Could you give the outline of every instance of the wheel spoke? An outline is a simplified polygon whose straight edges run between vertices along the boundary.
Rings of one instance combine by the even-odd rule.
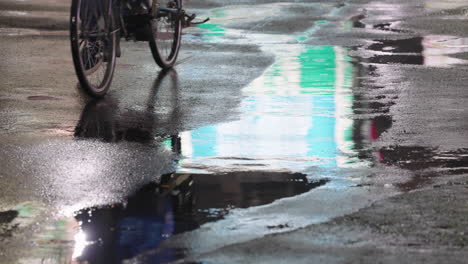
[[[153,55],[158,63],[162,67],[167,67],[173,64],[178,52],[180,37],[180,21],[177,21],[177,16],[171,13],[167,13],[153,20],[151,24],[152,28],[153,37],[152,44]],[[179,9],[178,1],[174,0],[163,1],[160,6],[175,9]]]
[[[89,91],[98,93],[101,89],[107,89],[112,74],[115,61],[113,50],[115,38],[110,32],[111,28],[108,16],[105,12],[105,0],[74,0],[79,4],[78,8],[74,11],[76,15],[75,24],[77,37],[71,40],[76,39],[79,66],[74,65],[83,73],[81,78],[85,78],[86,82],[82,83]]]

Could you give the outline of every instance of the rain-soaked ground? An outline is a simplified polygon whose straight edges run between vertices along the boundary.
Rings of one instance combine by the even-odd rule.
[[[468,167],[467,65],[468,43],[467,4],[462,1],[322,1],[186,1],[187,6],[201,17],[210,16],[210,23],[186,29],[178,65],[173,70],[160,72],[153,62],[146,43],[124,42],[111,91],[103,100],[90,99],[77,89],[67,39],[68,1],[47,0],[33,1],[4,0],[0,2],[0,72],[2,79],[0,86],[0,194],[0,263],[165,263],[174,261],[209,263],[375,263],[377,259],[383,263],[460,263],[465,259],[468,242],[466,191]]]

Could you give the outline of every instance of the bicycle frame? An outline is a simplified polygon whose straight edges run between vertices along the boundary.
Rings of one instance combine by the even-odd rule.
[[[148,13],[147,17],[148,19],[166,16],[168,12],[169,13],[175,15],[183,16],[185,13],[182,8],[183,0],[173,0],[178,2],[180,8],[176,9],[177,8],[163,8],[158,7],[159,3],[159,0],[150,0],[151,10],[157,10],[154,12]],[[128,33],[123,13],[123,10],[126,0],[108,0],[110,4],[114,9],[115,20],[116,24],[116,31],[121,31],[125,37],[129,35],[129,31]],[[110,8],[108,12],[111,12]]]

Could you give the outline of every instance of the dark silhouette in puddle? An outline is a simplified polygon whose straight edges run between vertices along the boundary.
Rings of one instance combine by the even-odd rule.
[[[18,211],[12,210],[8,210],[10,211],[1,211],[0,214],[0,224],[9,223],[15,219],[18,215]]]
[[[394,40],[376,40],[378,43],[371,44],[369,47],[370,50],[377,51],[395,53],[411,53],[418,54],[422,53],[423,49],[422,43],[423,39],[422,37],[414,37],[414,38]]]
[[[161,242],[174,234],[193,229],[200,225],[192,218],[185,218],[180,221],[180,215],[189,214],[193,211],[192,177],[188,175],[179,175],[175,177],[171,175],[165,175],[159,184],[153,183],[146,185],[124,202],[103,207],[84,209],[76,213],[75,218],[80,224],[80,229],[86,236],[86,247],[80,252],[75,252],[77,263],[122,263],[123,260],[131,258],[148,250],[156,248]],[[163,252],[153,256],[150,263],[163,263],[177,259],[177,250],[167,249]]]
[[[0,241],[1,241],[6,238],[12,237],[13,236],[13,232],[17,227],[17,225],[11,223],[19,216],[19,212],[15,210],[9,210],[7,211],[0,211]]]
[[[160,183],[150,183],[131,196],[124,202],[101,207],[84,209],[75,214],[75,218],[80,224],[80,228],[86,236],[86,246],[76,259],[80,263],[120,263],[125,259],[129,259],[147,251],[157,249],[161,242],[173,235],[196,229],[202,224],[223,218],[232,208],[243,208],[270,203],[280,198],[297,195],[308,191],[313,188],[323,185],[328,181],[309,182],[303,174],[293,174],[269,172],[234,172],[221,175],[193,175],[172,173],[162,176]],[[183,249],[165,248],[152,255],[148,263],[160,263],[169,262],[183,257]],[[272,226],[271,228],[284,228],[285,226]]]
[[[369,62],[373,63],[384,64],[401,64],[420,65],[424,65],[424,57],[422,53],[424,48],[422,42],[424,38],[418,37],[413,38],[396,40],[376,40],[377,43],[371,44],[368,48],[369,50],[387,53],[381,55],[379,54],[369,58]]]
[[[231,172],[220,175],[204,174],[195,176],[194,185],[194,191],[196,194],[196,207],[199,220],[201,223],[220,219],[225,215],[233,208],[245,208],[267,204],[281,198],[295,196],[299,194],[304,193],[312,189],[326,184],[328,180],[324,179],[312,182],[307,179],[304,174],[299,173],[263,172],[254,171],[252,172]]]
[[[398,33],[410,33],[412,32],[408,30],[404,30],[400,29],[394,27],[394,23],[381,23],[373,25],[373,28],[376,29],[384,31],[388,31]]]

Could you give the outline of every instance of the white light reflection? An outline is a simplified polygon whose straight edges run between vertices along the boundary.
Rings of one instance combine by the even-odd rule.
[[[352,139],[352,131],[354,127],[354,121],[352,118],[352,107],[354,98],[351,89],[353,84],[352,79],[353,70],[349,61],[345,58],[347,57],[346,50],[341,47],[333,47],[336,55],[336,68],[335,91],[336,89],[335,98],[335,115],[336,119],[335,130],[335,138],[339,152],[336,158],[337,166],[343,168],[358,167],[367,166],[367,162],[351,158],[357,155],[357,152],[354,148],[355,145]]]
[[[456,64],[468,64],[468,61],[448,56],[451,54],[462,53],[468,52],[468,38],[463,38],[451,36],[437,35],[429,35],[424,37],[422,43],[423,47],[424,65],[432,67],[449,67]]]
[[[352,139],[354,122],[352,118],[352,106],[354,98],[352,94],[353,74],[352,64],[344,48],[328,46],[318,47],[309,47],[301,45],[291,45],[287,48],[274,45],[264,49],[276,54],[276,62],[259,77],[242,91],[248,96],[241,104],[242,113],[239,121],[204,127],[196,131],[186,132],[182,135],[183,153],[189,163],[208,163],[219,166],[221,160],[209,161],[213,157],[224,157],[227,164],[232,157],[255,159],[272,168],[277,168],[280,163],[286,168],[295,170],[313,165],[328,167],[357,167],[365,164],[355,159],[356,153]],[[307,163],[299,162],[299,158],[309,158]],[[298,162],[294,162],[292,158],[296,158]],[[239,163],[239,158],[235,162]]]
[[[364,165],[357,158],[352,135],[354,124],[352,117],[353,96],[351,88],[353,84],[353,66],[345,48],[333,46],[309,46],[301,44],[313,29],[328,21],[316,21],[316,25],[305,35],[276,35],[273,39],[271,34],[258,33],[245,35],[239,41],[247,39],[252,43],[258,43],[264,53],[275,54],[275,62],[259,77],[242,90],[246,97],[240,105],[241,115],[238,121],[203,127],[194,131],[184,132],[182,136],[182,151],[185,158],[181,163],[182,170],[187,163],[186,171],[196,167],[195,164],[201,164],[198,168],[217,167],[223,166],[227,167],[247,163],[251,165],[261,164],[264,169],[291,169],[296,171],[310,166],[335,167],[354,167]],[[222,32],[224,37],[215,42],[234,41],[230,38],[226,38],[225,34],[244,34],[245,30],[227,30],[222,27],[224,21],[228,21],[233,17],[244,14],[240,12],[229,13],[221,12],[214,16],[218,23],[204,29],[212,29],[215,34]],[[391,8],[391,6],[380,4],[376,8]],[[311,162],[292,162],[305,159]]]
[[[7,11],[6,13],[10,15],[17,16],[26,16],[30,13],[27,12],[21,11]]]
[[[91,243],[87,241],[87,238],[86,233],[81,230],[79,230],[79,231],[74,237],[74,248],[73,252],[72,259],[75,259],[81,256],[83,253],[86,247],[91,244]]]

